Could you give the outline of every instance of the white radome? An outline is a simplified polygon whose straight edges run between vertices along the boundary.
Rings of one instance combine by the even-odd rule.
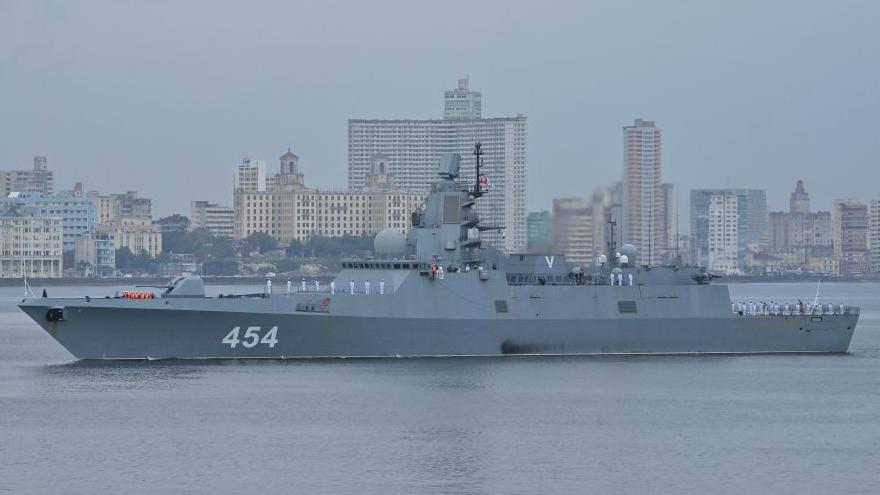
[[[403,234],[397,230],[392,228],[386,228],[379,232],[374,239],[374,252],[378,255],[403,255],[406,249],[406,240]]]

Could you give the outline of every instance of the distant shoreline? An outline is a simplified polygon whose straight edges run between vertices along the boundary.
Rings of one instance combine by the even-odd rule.
[[[171,281],[171,277],[108,278],[91,278],[64,277],[60,278],[29,278],[28,282],[32,287],[57,286],[124,286],[147,285],[164,285]],[[830,277],[806,276],[732,276],[718,278],[716,284],[765,283],[816,282],[820,281],[829,282],[880,282],[880,274],[865,277],[843,276]],[[203,276],[206,285],[263,285],[268,277],[260,276]],[[0,287],[13,287],[22,285],[22,278],[0,278]],[[336,274],[329,274],[305,278],[310,281],[316,278],[323,282],[328,282],[334,278]],[[275,284],[286,284],[288,277],[284,276],[276,276],[271,278]],[[296,283],[303,276],[291,276],[290,280]]]

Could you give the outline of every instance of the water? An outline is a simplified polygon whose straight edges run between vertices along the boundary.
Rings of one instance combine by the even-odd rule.
[[[844,300],[864,307],[849,355],[657,357],[496,358],[225,362],[79,363],[15,308],[21,289],[0,288],[0,493],[496,493],[744,493],[807,494],[880,493],[880,284],[827,284],[822,285],[822,295],[835,302]],[[749,284],[730,287],[736,298],[757,300],[813,299],[815,284]],[[50,289],[50,295],[109,293],[112,288],[68,287]]]

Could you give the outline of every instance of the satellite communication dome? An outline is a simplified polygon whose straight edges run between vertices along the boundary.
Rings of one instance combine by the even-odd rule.
[[[625,265],[626,264],[629,262],[629,259],[627,255],[626,254],[622,254],[619,259],[620,263]]]
[[[635,260],[637,253],[637,247],[632,244],[627,243],[620,247],[620,251],[621,255],[626,255],[630,259]]]
[[[374,239],[374,252],[378,255],[403,255],[406,249],[406,240],[403,234],[397,230],[392,228],[386,228],[379,232]]]

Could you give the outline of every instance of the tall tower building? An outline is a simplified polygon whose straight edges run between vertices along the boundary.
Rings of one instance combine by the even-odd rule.
[[[790,197],[790,208],[789,213],[810,213],[810,202],[809,195],[805,190],[803,180],[798,180],[796,183],[796,188]]]
[[[253,160],[245,158],[237,167],[234,184],[234,189],[249,192],[259,192],[266,191],[267,185],[266,163],[262,160]]]
[[[850,199],[834,200],[832,212],[832,231],[834,250],[834,254],[839,263],[839,274],[844,275],[861,275],[867,273],[869,268],[868,234],[869,226],[869,220],[868,205],[861,201]]]
[[[738,196],[730,191],[720,191],[710,195],[708,209],[708,262],[707,266],[709,270],[729,274],[739,273],[738,238]]]
[[[661,168],[662,134],[661,129],[655,126],[655,122],[636,119],[633,125],[623,127],[623,157],[624,161],[623,182],[623,198],[622,233],[623,241],[637,246],[639,255],[638,264],[656,264],[660,262],[660,254],[667,246],[665,219],[664,193],[661,186]]]
[[[469,90],[469,78],[458,79],[457,89],[446,91],[444,97],[444,119],[481,119],[481,93]]]
[[[710,236],[711,219],[709,208],[711,197],[718,195],[732,195],[737,197],[736,205],[737,209],[737,236],[738,266],[741,270],[745,265],[745,256],[748,251],[749,246],[757,246],[761,248],[766,248],[769,236],[768,219],[765,190],[750,189],[697,189],[691,190],[690,199],[690,230],[693,237],[693,258],[699,266],[709,266],[709,259],[711,252],[711,248],[709,244]]]
[[[593,213],[589,204],[582,198],[555,198],[553,202],[553,249],[566,255],[566,261],[574,263],[589,263],[593,257]]]
[[[470,91],[466,80],[460,80],[457,88],[444,93],[444,119],[406,119],[394,120],[350,119],[348,126],[348,187],[353,190],[364,189],[376,153],[386,156],[386,172],[393,177],[396,187],[427,195],[431,184],[436,181],[438,160],[443,153],[458,153],[462,157],[460,182],[469,185],[475,182],[474,144],[479,141],[482,145],[481,174],[487,177],[492,185],[490,192],[477,200],[476,209],[485,225],[505,227],[503,231],[486,231],[481,234],[484,244],[511,252],[525,252],[527,243],[526,224],[526,117],[481,118],[480,92]]]

